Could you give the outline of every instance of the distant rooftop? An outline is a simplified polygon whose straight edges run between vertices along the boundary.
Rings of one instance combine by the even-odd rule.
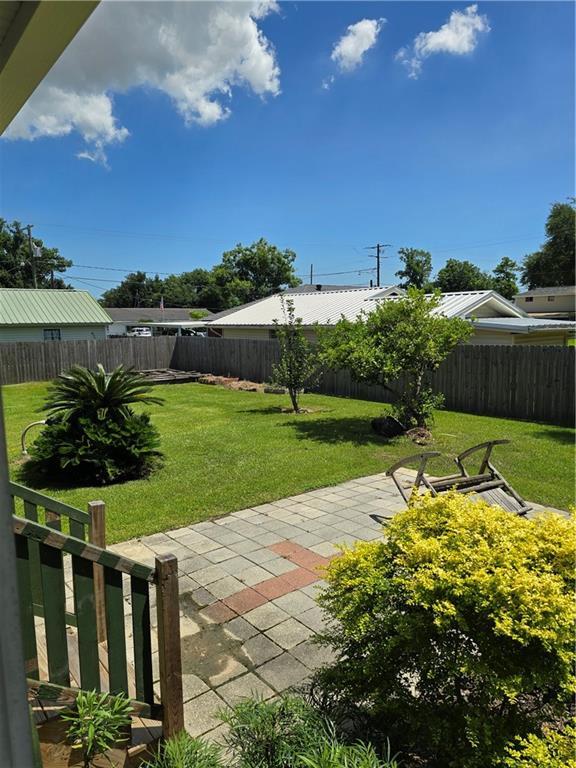
[[[331,291],[337,291],[361,288],[365,288],[367,286],[349,285],[338,285],[318,283],[316,284],[302,284],[292,288],[285,289],[284,293],[302,293],[324,291],[322,292]]]
[[[527,291],[516,294],[515,298],[519,296],[522,297],[528,296],[545,295],[576,295],[576,286],[555,286],[551,287],[539,287],[531,289]]]
[[[24,289],[0,288],[0,326],[16,325],[21,326],[106,325],[112,322],[106,310],[101,307],[89,292],[63,289]]]

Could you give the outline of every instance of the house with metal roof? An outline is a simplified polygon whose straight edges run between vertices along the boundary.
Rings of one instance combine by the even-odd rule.
[[[468,343],[501,345],[528,344],[558,345],[567,343],[568,338],[573,337],[576,329],[576,322],[533,319],[520,308],[494,291],[470,291],[443,294],[437,312],[445,315],[469,320],[474,326],[474,332]],[[354,321],[360,314],[372,311],[379,302],[398,299],[405,293],[398,285],[378,288],[345,288],[341,290],[292,292],[287,297],[293,302],[296,316],[301,318],[305,334],[310,340],[315,340],[317,327],[329,327],[335,325],[341,317]],[[276,294],[270,297],[214,315],[206,325],[209,335],[230,338],[266,339],[275,337],[275,320],[283,322],[282,294]]]
[[[0,288],[0,342],[71,340],[105,339],[107,326],[113,321],[110,317],[89,292],[83,291],[56,289],[26,289]]]
[[[539,287],[517,294],[514,298],[514,303],[531,316],[547,319],[574,319],[576,315],[576,286],[556,286],[552,287]]]

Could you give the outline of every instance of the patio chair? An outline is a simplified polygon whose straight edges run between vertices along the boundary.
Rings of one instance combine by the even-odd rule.
[[[455,490],[460,493],[477,495],[493,506],[498,506],[517,515],[524,516],[532,509],[495,467],[491,462],[491,455],[495,446],[507,444],[511,441],[503,439],[488,441],[474,446],[460,453],[454,460],[458,468],[458,473],[441,477],[435,477],[426,473],[426,466],[431,459],[442,455],[435,451],[417,454],[406,457],[397,462],[386,471],[386,475],[391,477],[406,502],[408,502],[413,491],[427,490],[434,496],[450,490]],[[478,471],[474,474],[469,473],[464,463],[469,457],[480,451],[484,451]],[[398,471],[417,461],[418,467],[414,478],[400,477]]]

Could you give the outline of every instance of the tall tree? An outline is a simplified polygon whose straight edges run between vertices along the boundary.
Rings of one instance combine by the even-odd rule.
[[[434,286],[444,292],[452,292],[482,290],[488,290],[492,288],[492,280],[491,276],[469,261],[453,259],[448,259],[444,267],[440,269],[434,281]]]
[[[282,251],[262,238],[249,246],[238,245],[230,251],[224,253],[222,259],[222,265],[230,274],[231,278],[239,280],[246,284],[246,289],[243,301],[250,301],[266,297],[276,293],[286,286],[293,287],[301,282],[296,276],[294,269],[294,263],[296,255],[292,250],[286,249]]]
[[[492,288],[506,298],[510,300],[518,293],[518,286],[516,280],[518,266],[516,262],[508,257],[503,257],[493,271]]]
[[[432,257],[430,253],[424,250],[411,248],[401,248],[397,251],[404,266],[394,274],[401,279],[401,287],[406,288],[412,287],[421,289],[425,288],[429,285],[429,281],[432,270]]]
[[[133,273],[129,273],[118,286],[103,293],[101,303],[106,307],[159,307],[164,282],[158,276],[152,277],[147,276],[145,272],[138,271]]]
[[[575,285],[575,261],[576,249],[575,240],[576,220],[575,199],[571,197],[568,203],[557,202],[552,205],[545,228],[547,238],[540,250],[526,256],[523,261],[521,275],[521,282],[529,288],[554,286]]]
[[[36,283],[37,288],[67,288],[71,287],[57,273],[63,273],[73,263],[62,257],[57,248],[49,248],[45,246],[42,240],[36,237],[31,237],[32,243],[35,247],[30,254],[30,245],[27,232],[20,222],[14,221],[10,224],[5,220],[0,218],[0,287],[11,288],[34,288]]]

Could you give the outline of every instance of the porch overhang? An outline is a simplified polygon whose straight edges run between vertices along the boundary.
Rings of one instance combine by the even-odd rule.
[[[52,67],[98,4],[99,0],[63,0],[57,3],[46,0],[23,2],[8,1],[0,3],[0,134],[5,130]]]

